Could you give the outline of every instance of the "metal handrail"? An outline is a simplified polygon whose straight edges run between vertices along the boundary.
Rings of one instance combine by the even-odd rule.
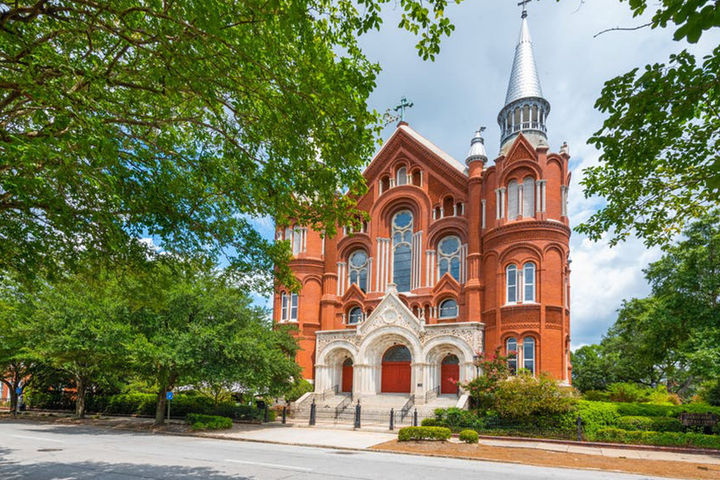
[[[439,396],[440,392],[440,385],[439,385],[426,392],[425,397],[425,403],[428,403],[432,398],[436,398]]]
[[[335,411],[335,418],[337,419],[348,406],[352,403],[353,399],[353,398],[352,394],[347,396],[336,406]]]
[[[408,400],[402,408],[400,413],[402,421],[405,417],[414,404],[415,400],[415,394],[411,394]]]

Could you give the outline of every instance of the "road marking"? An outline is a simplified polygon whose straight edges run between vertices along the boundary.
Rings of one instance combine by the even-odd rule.
[[[64,441],[62,440],[53,439],[42,437],[31,436],[17,435],[10,435],[11,437],[18,438],[34,440],[39,440],[43,441],[60,443],[64,443]]]
[[[284,465],[267,463],[248,461],[239,460],[231,459],[227,459],[224,461],[228,462],[260,466],[282,469],[293,470],[303,472],[310,472],[313,470],[310,468],[296,466]]]

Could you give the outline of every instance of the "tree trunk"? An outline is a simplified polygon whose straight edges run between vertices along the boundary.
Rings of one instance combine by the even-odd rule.
[[[155,425],[163,425],[165,420],[166,397],[167,391],[167,387],[163,386],[160,389],[157,394],[156,412],[155,419]]]
[[[18,396],[15,389],[15,388],[10,387],[12,388],[9,388],[10,392],[10,404],[11,412],[15,413],[16,411],[17,413],[18,401]]]
[[[77,391],[76,402],[76,416],[79,418],[84,418],[85,414],[85,384],[84,379],[80,378],[76,378],[76,387]]]

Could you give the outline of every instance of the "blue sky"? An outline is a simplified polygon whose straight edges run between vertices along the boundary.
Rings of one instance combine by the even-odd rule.
[[[504,100],[515,46],[520,26],[520,9],[514,0],[492,1],[465,0],[463,4],[450,6],[446,12],[456,26],[454,34],[443,41],[441,53],[434,62],[422,61],[415,53],[413,36],[396,28],[400,15],[399,9],[390,6],[385,15],[385,24],[381,32],[368,34],[360,41],[368,57],[382,66],[377,88],[371,98],[370,107],[382,112],[396,105],[403,94],[415,104],[405,117],[413,128],[458,160],[464,160],[474,129],[484,125],[489,158],[495,158],[499,148],[499,129],[495,120]],[[650,16],[632,19],[628,5],[614,0],[564,0],[560,2],[546,1],[530,3],[528,19],[543,92],[551,104],[548,126],[549,145],[556,152],[564,140],[570,145],[572,178],[569,202],[571,225],[577,225],[603,204],[600,198],[585,199],[580,184],[583,168],[598,163],[599,152],[585,142],[601,125],[603,118],[593,107],[605,80],[650,63],[667,61],[669,55],[689,46],[672,41],[672,30],[616,31],[593,37],[599,31],[616,26],[629,27],[645,23]],[[606,241],[592,242],[574,231],[571,241],[572,274],[571,281],[572,348],[598,341],[614,320],[622,299],[647,295],[649,289],[641,270],[660,256],[658,249],[647,249],[636,239],[610,249]],[[700,55],[709,53],[720,41],[720,34],[705,34],[698,45],[690,46],[691,51]],[[269,236],[273,233],[271,222],[258,221],[258,228]],[[388,127],[383,133],[384,140],[390,136],[394,127]],[[261,297],[257,303],[268,304]]]

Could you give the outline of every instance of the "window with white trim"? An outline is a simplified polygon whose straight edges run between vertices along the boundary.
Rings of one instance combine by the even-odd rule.
[[[280,320],[285,322],[290,321],[296,322],[298,317],[298,295],[294,293],[287,294],[289,293],[281,292],[281,316]]]
[[[519,215],[519,206],[518,204],[519,190],[517,181],[513,180],[509,182],[507,191],[508,201],[508,220],[515,220]]]
[[[445,236],[438,244],[437,257],[438,255],[438,269],[439,273],[438,278],[441,278],[445,273],[449,273],[456,280],[460,283],[461,242],[457,236]]]
[[[349,283],[358,285],[358,286],[363,292],[367,292],[368,261],[367,253],[363,250],[355,250],[349,257],[348,261],[349,275]]]
[[[351,308],[348,314],[348,324],[355,324],[360,323],[363,319],[363,312],[361,308],[356,306],[356,307]]]
[[[396,185],[398,186],[405,185],[408,183],[407,172],[407,168],[403,166],[403,167],[399,168],[397,172],[396,181]]]
[[[527,336],[523,338],[522,353],[522,360],[523,368],[528,371],[535,375],[535,356],[536,351],[535,344],[535,338]]]
[[[509,337],[506,341],[506,355],[508,358],[508,367],[511,374],[515,374],[517,371],[517,365],[518,361],[517,356],[518,355],[517,348],[517,339],[513,337]]]
[[[278,234],[278,239],[284,240],[289,242],[292,249],[292,254],[295,256],[306,251],[306,243],[307,229],[303,227],[295,227],[288,227],[282,232]]]
[[[534,178],[530,177],[526,177],[523,181],[523,192],[522,196],[523,202],[523,217],[535,217],[535,182]]]
[[[406,209],[395,214],[392,220],[392,229],[393,235],[392,239],[393,253],[393,280],[399,292],[409,292],[411,289],[412,267],[412,247],[413,225],[413,216],[411,212]]]
[[[440,303],[439,310],[439,318],[443,319],[452,318],[456,318],[458,315],[458,305],[456,300],[452,299],[446,299]]]
[[[517,287],[517,283],[518,278],[517,271],[517,265],[511,264],[506,267],[506,304],[518,303]]]
[[[528,262],[523,265],[523,296],[522,301],[528,303],[536,301],[535,290],[535,272],[536,270],[534,262]]]

